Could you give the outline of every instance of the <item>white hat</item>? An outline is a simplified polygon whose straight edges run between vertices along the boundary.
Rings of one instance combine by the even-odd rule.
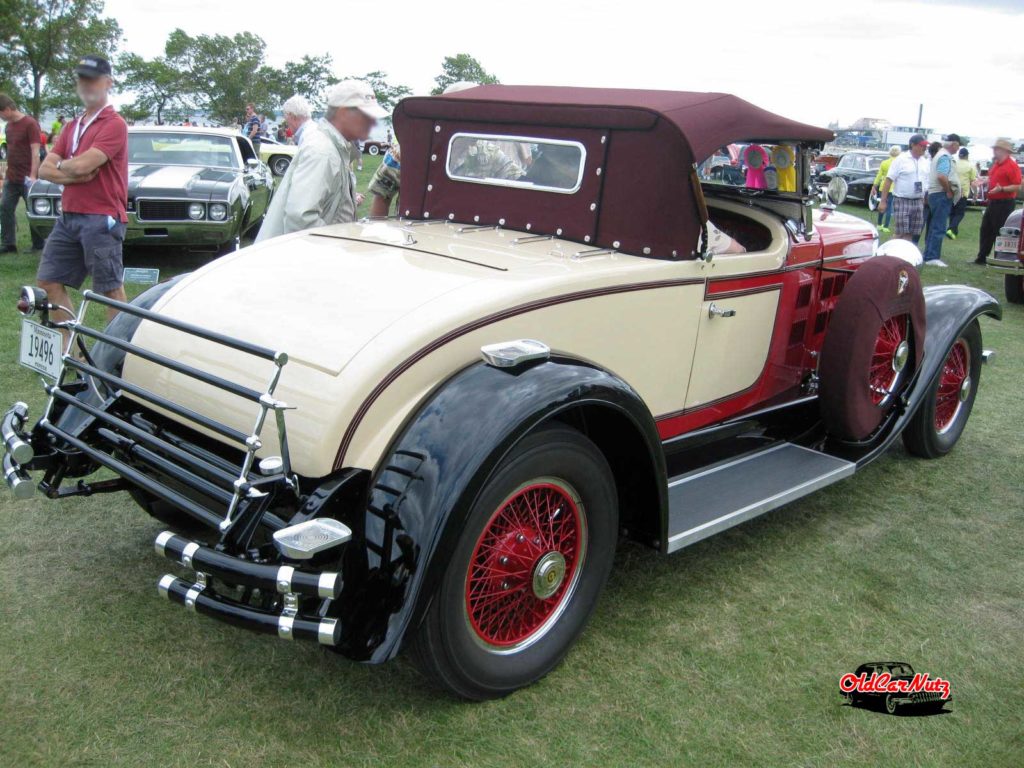
[[[378,120],[385,117],[390,113],[378,104],[375,93],[368,83],[358,80],[346,80],[339,83],[330,90],[327,96],[327,107],[356,107],[370,117]]]

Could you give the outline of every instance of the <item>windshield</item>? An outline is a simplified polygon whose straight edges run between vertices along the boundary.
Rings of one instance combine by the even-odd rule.
[[[239,168],[231,137],[203,134],[146,132],[146,133],[129,133],[129,162],[135,164],[180,165],[229,168]]]

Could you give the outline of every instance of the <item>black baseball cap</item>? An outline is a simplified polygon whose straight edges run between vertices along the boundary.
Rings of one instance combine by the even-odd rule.
[[[958,156],[961,158],[967,158],[969,155],[969,151],[967,147],[962,147],[959,149]]]
[[[943,141],[948,142],[955,142],[959,144],[963,143],[959,135],[955,133],[951,133],[943,136]]]
[[[76,76],[88,78],[108,77],[112,76],[112,69],[109,60],[97,54],[90,54],[81,58],[78,64],[74,69],[74,73]]]

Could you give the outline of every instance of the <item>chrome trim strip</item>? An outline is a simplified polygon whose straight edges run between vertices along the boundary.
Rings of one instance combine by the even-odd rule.
[[[185,596],[185,607],[190,611],[194,613],[196,612],[196,600],[203,590],[204,586],[195,583],[188,591]]]
[[[200,545],[195,542],[189,542],[184,548],[181,557],[181,564],[187,568],[193,568],[192,559],[195,553],[200,549]]]
[[[155,540],[154,545],[157,554],[164,556],[166,555],[166,545],[175,534],[170,531],[165,530],[158,535]]]
[[[334,647],[336,644],[336,636],[338,621],[335,619],[324,619],[319,622],[317,636],[318,642],[322,645]]]
[[[276,578],[276,585],[278,593],[283,594],[287,594],[292,592],[292,581],[295,572],[295,568],[288,565],[279,567]]]
[[[158,581],[158,593],[164,598],[169,600],[169,591],[171,586],[177,579],[176,577],[170,574],[166,574]]]
[[[338,573],[334,572],[322,572],[319,577],[318,582],[318,595],[323,598],[328,599],[336,599],[340,593],[341,581]]]

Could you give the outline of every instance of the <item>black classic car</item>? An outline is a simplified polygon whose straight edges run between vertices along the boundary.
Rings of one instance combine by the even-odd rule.
[[[900,661],[880,661],[861,664],[851,676],[867,683],[867,687],[878,688],[870,691],[848,690],[850,675],[845,676],[840,686],[840,692],[851,706],[869,706],[884,707],[889,714],[896,714],[902,707],[911,707],[920,711],[938,712],[952,699],[947,682],[940,679],[928,679],[929,675],[917,674],[909,663]]]
[[[227,129],[211,128],[158,126],[129,127],[128,223],[125,238],[126,244],[186,246],[200,250],[219,251],[234,247],[243,234],[258,225],[268,207],[273,188],[272,172],[257,157],[250,140]],[[30,189],[29,218],[31,229],[43,237],[47,236],[61,210],[61,185],[39,179]]]
[[[876,203],[870,202],[870,192],[881,163],[889,156],[887,152],[863,150],[853,150],[845,153],[836,166],[818,175],[816,181],[820,187],[825,187],[836,177],[842,178],[847,184],[847,199],[861,202],[874,209]]]
[[[1016,209],[1006,220],[995,242],[993,255],[988,259],[988,266],[1004,275],[1004,283],[1007,302],[1024,305],[1024,237],[1022,237],[1022,217],[1024,217],[1024,210]]]

